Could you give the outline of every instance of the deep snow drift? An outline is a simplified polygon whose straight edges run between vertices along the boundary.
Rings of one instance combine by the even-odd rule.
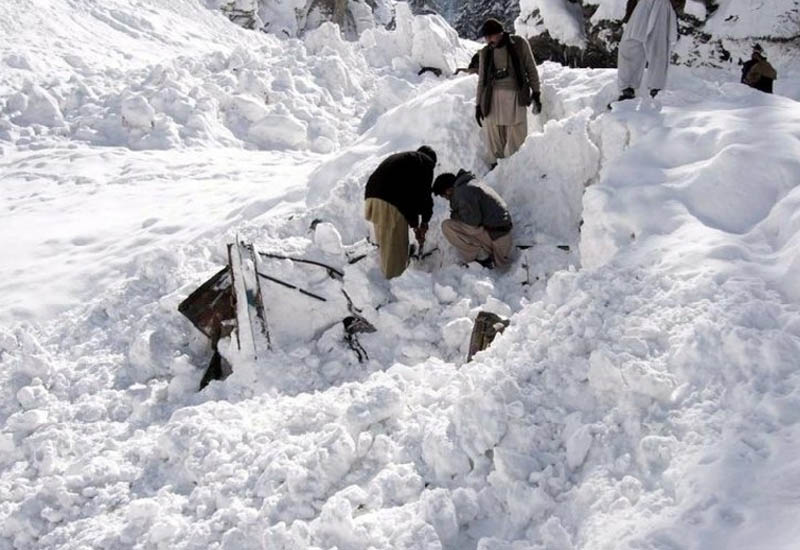
[[[522,150],[485,177],[511,203],[517,243],[526,245],[507,274],[459,266],[434,224],[428,246],[439,250],[390,283],[379,279],[374,253],[351,265],[369,228],[360,216],[364,179],[387,153],[429,142],[439,153],[439,171],[465,167],[484,175],[483,147],[471,116],[475,77],[439,79],[415,72],[434,55],[441,66],[469,55],[436,17],[402,19],[398,31],[369,30],[357,43],[342,42],[330,26],[289,42],[243,31],[194,1],[127,4],[57,3],[35,20],[17,4],[2,0],[2,10],[27,18],[19,24],[3,20],[0,133],[3,249],[0,346],[0,548],[450,549],[791,549],[796,544],[800,464],[795,451],[800,441],[800,317],[797,272],[800,109],[795,101],[726,82],[719,74],[677,69],[659,102],[634,101],[605,110],[616,94],[615,73],[542,66],[544,108]],[[269,273],[329,298],[325,306],[282,286],[269,287],[276,352],[197,393],[196,388],[209,355],[205,340],[175,311],[178,303],[225,262],[225,244],[239,236],[263,250],[323,260],[344,271],[343,282],[289,259],[266,262]],[[510,317],[512,324],[490,349],[463,365],[471,321],[482,308]],[[340,320],[347,312],[342,287],[379,331],[359,338],[370,359],[361,364],[343,340]],[[84,40],[58,41],[57,18],[81,32]],[[161,31],[164,20],[180,29],[181,40]],[[125,35],[106,33],[110,15]],[[448,214],[437,200],[435,223]]]

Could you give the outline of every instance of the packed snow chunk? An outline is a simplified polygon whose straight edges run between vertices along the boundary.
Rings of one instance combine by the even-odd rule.
[[[251,126],[248,131],[248,136],[251,141],[263,149],[281,148],[294,149],[307,148],[307,124],[288,114],[270,114]]]
[[[619,483],[619,490],[622,495],[629,500],[632,504],[636,504],[640,498],[643,492],[643,486],[641,481],[634,477],[627,474]]]
[[[43,407],[46,403],[48,401],[49,393],[42,383],[40,379],[37,378],[32,381],[31,385],[20,388],[17,393],[17,399],[22,407],[26,410]]]
[[[425,483],[413,464],[398,464],[390,462],[370,481],[367,490],[370,501],[385,507],[401,506],[410,502],[416,501],[423,490]]]
[[[412,58],[423,67],[434,67],[442,70],[445,75],[452,75],[458,66],[459,60],[458,54],[461,46],[457,32],[439,15],[427,15],[414,17],[412,25],[413,40],[412,47]]]
[[[344,40],[337,25],[331,22],[326,22],[305,34],[303,40],[310,55],[318,55],[326,49],[330,49],[344,56],[348,55],[352,52],[350,44]]]
[[[571,537],[562,524],[561,520],[556,516],[551,516],[540,529],[542,540],[548,550],[573,550],[574,548]]]
[[[440,488],[428,491],[425,491],[421,496],[421,501],[425,516],[428,522],[433,525],[439,537],[443,544],[453,541],[459,533],[458,522],[455,506],[448,490]]]
[[[422,311],[428,309],[435,301],[432,278],[431,274],[426,272],[414,270],[406,270],[402,276],[390,280],[392,294],[394,295],[398,303],[401,304],[410,311]]]
[[[25,435],[49,423],[49,415],[47,409],[34,409],[23,412],[17,412],[7,418],[7,427],[14,432]]]
[[[457,444],[451,434],[452,424],[444,419],[437,419],[427,426],[422,442],[422,456],[425,462],[432,471],[436,479],[443,483],[447,483],[457,476],[468,474],[471,468],[469,457]]]
[[[590,366],[588,377],[590,385],[595,391],[602,392],[609,392],[616,393],[624,390],[625,384],[620,369],[614,362],[614,357],[607,350],[593,350],[589,358]]]
[[[341,255],[343,252],[343,245],[341,236],[336,228],[333,224],[326,222],[317,223],[314,230],[314,243],[319,249],[328,254],[335,255]]]
[[[629,389],[636,392],[653,398],[662,402],[666,402],[670,401],[674,391],[678,385],[674,376],[667,372],[660,371],[652,367],[651,364],[645,361],[626,359],[621,367],[621,374]]]
[[[0,359],[3,359],[3,352],[12,352],[18,349],[20,345],[16,337],[12,332],[0,327]]]
[[[4,432],[0,432],[0,464],[7,462],[13,455],[16,449],[13,439],[12,435]]]
[[[154,120],[155,116],[155,111],[146,98],[140,95],[134,95],[124,99],[121,104],[121,113],[124,124],[130,127],[146,129],[153,128],[155,124]]]
[[[23,89],[23,93],[26,97],[26,99],[19,98],[16,102],[17,107],[24,107],[21,113],[13,119],[14,123],[24,126],[35,124],[50,127],[59,127],[64,125],[64,118],[60,108],[56,99],[50,92],[38,85],[28,82]]]
[[[371,425],[393,417],[401,412],[403,407],[403,400],[401,392],[396,386],[383,384],[368,387],[364,396],[359,391],[345,413],[345,418],[356,434]]]
[[[529,481],[530,474],[541,469],[539,461],[528,453],[519,452],[519,451],[501,446],[497,446],[493,452],[493,462],[498,473],[508,480],[519,481]]]
[[[662,436],[650,435],[642,438],[639,445],[639,460],[642,467],[655,474],[659,474],[669,467],[672,460],[677,441],[673,435],[668,437]]]
[[[237,95],[230,100],[229,109],[233,112],[251,123],[258,122],[268,115],[269,113],[264,102],[244,95]]]
[[[575,470],[583,464],[589,451],[593,441],[593,437],[589,426],[584,425],[576,429],[566,440],[566,449],[567,465],[571,470]]]
[[[473,326],[473,321],[466,317],[462,317],[449,322],[442,327],[442,337],[447,348],[452,350],[465,349],[467,345]]]
[[[485,451],[496,446],[508,430],[508,417],[506,412],[505,397],[501,395],[502,391],[498,389],[487,391],[476,389],[472,394],[458,402],[453,411],[451,419],[460,444],[469,456],[476,457],[483,455]]]

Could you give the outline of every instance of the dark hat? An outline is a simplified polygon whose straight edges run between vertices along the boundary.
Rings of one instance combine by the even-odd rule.
[[[435,152],[431,147],[427,145],[423,145],[417,149],[417,153],[418,152],[428,157],[433,163],[435,165],[437,161],[437,156]]]
[[[479,37],[484,37],[495,34],[503,33],[504,29],[501,22],[494,18],[488,18],[481,27],[479,33]]]
[[[451,173],[442,173],[435,179],[432,190],[435,195],[440,196],[444,196],[445,191],[455,185],[456,175]]]
[[[760,44],[756,43],[753,46],[753,51],[760,52],[758,53],[763,53],[763,48]]]

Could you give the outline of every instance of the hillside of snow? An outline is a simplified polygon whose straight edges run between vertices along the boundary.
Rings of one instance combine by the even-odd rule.
[[[471,51],[438,16],[413,16],[402,6],[395,30],[373,29],[347,43],[330,23],[298,40],[245,31],[200,0],[54,1],[34,12],[15,0],[0,2],[0,130],[0,244],[6,256],[0,266],[0,549],[171,548],[397,550],[795,549],[799,534],[800,458],[800,287],[796,275],[800,250],[800,102],[747,89],[724,71],[672,67],[670,86],[656,101],[636,100],[605,108],[617,96],[615,71],[541,66],[544,106],[521,150],[489,173],[482,141],[473,119],[476,78],[417,75],[419,66],[464,64]],[[424,258],[391,282],[382,279],[362,215],[364,181],[385,155],[425,143],[437,150],[440,171],[470,168],[510,202],[519,251],[508,273],[461,266],[437,227],[448,207],[438,198]],[[319,268],[280,258],[262,263],[269,274],[326,298],[324,303],[280,285],[265,286],[275,350],[255,363],[237,362],[230,378],[196,391],[210,356],[207,340],[177,311],[177,304],[226,263],[226,245],[241,238],[264,252],[321,260],[344,273],[340,281]],[[510,318],[510,326],[489,349],[464,362],[472,323],[482,309]],[[368,359],[361,362],[345,341],[341,321],[349,312],[342,289],[378,331],[358,336]]]

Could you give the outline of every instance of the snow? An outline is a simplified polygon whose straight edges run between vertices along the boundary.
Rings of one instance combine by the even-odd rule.
[[[570,46],[585,47],[586,38],[583,28],[583,17],[581,7],[561,0],[520,0],[520,14],[536,14],[533,21],[529,21],[530,17],[519,17],[515,22],[516,33],[527,37],[541,34],[547,29],[553,37]]]
[[[328,24],[296,40],[243,31],[199,1],[122,3],[52,2],[37,12],[4,0],[0,45],[0,175],[4,214],[0,220],[0,485],[0,548],[543,549],[679,548],[788,550],[796,546],[800,466],[795,452],[800,440],[800,290],[796,278],[799,239],[800,107],[793,97],[765,95],[738,84],[725,72],[672,67],[670,86],[655,101],[639,99],[605,109],[616,94],[615,71],[541,66],[544,107],[521,151],[488,174],[483,143],[472,119],[475,77],[438,78],[416,73],[428,60],[446,71],[469,51],[436,16],[414,17],[400,4],[396,31],[375,27],[348,43]],[[425,249],[432,254],[392,281],[382,280],[362,212],[364,180],[385,155],[427,143],[438,152],[440,170],[472,169],[509,201],[515,223],[516,258],[505,274],[460,264],[438,229],[448,206],[438,198]],[[179,302],[226,263],[228,242],[253,242],[259,251],[325,262],[344,274],[276,256],[246,266],[324,298],[325,302],[262,278],[272,350],[244,358],[229,339],[219,349],[235,365],[232,376],[196,392],[210,353],[206,340],[176,311]],[[472,323],[482,309],[512,321],[489,349],[464,362]],[[378,331],[357,336],[368,356],[362,363],[345,342],[342,321],[355,307]]]

